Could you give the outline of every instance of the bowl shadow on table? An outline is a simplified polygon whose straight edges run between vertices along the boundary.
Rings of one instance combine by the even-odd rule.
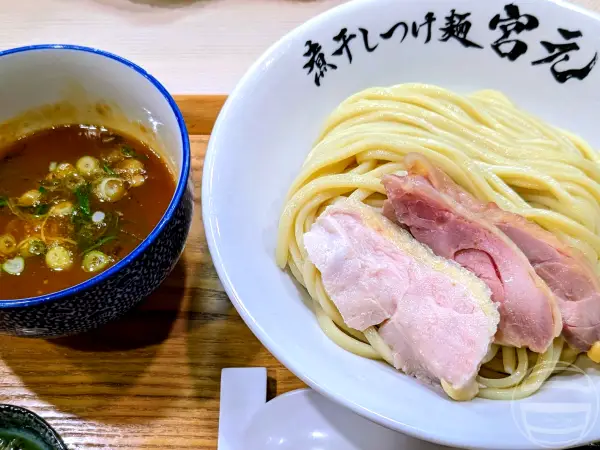
[[[196,247],[193,254],[202,255],[196,265],[194,275],[197,281],[190,290],[189,310],[186,315],[186,351],[195,399],[204,409],[218,409],[221,369],[231,367],[251,367],[261,364],[263,359],[261,353],[265,350],[239,316],[222,287],[210,258],[200,217],[194,224],[191,235],[197,234],[198,238],[191,240]]]
[[[290,372],[281,365],[262,344],[242,319],[225,292],[219,280],[209,253],[201,217],[195,217],[190,240],[197,247],[193,253],[202,256],[201,263],[197,265],[195,276],[204,281],[193,293],[190,306],[191,311],[187,318],[187,353],[196,397],[204,408],[219,408],[221,370],[227,368],[266,367],[268,376],[267,385],[267,398],[271,399],[280,394],[305,386]],[[261,236],[265,250],[274,255],[274,238],[277,234],[277,224],[272,224]],[[308,309],[312,311],[312,301],[302,286],[289,274],[291,282],[290,287],[303,302]],[[197,193],[200,189],[202,164],[195,167],[194,178],[197,184]],[[279,211],[280,205],[276,201],[270,206],[275,211]],[[197,210],[202,212],[201,201],[199,195],[197,199]],[[265,289],[265,304],[269,301],[269,292]]]
[[[262,344],[239,315],[220,283],[211,260],[207,256],[197,268],[197,277],[204,280],[203,286],[194,290],[191,297],[190,312],[187,318],[187,354],[196,397],[203,407],[209,409],[218,409],[221,371],[226,368],[266,367],[268,376],[267,397],[270,399],[293,388],[302,387],[300,381],[279,363]],[[203,238],[194,240],[199,246],[196,254],[209,255],[203,229],[200,234]],[[311,308],[312,302],[299,283],[294,283],[291,289],[297,289],[307,308]],[[269,295],[268,291],[264,293],[266,303]]]
[[[130,311],[118,319],[94,330],[83,334],[62,338],[52,339],[51,343],[64,347],[83,352],[111,352],[141,349],[154,349],[168,337],[172,326],[177,316],[184,298],[186,271],[186,264],[185,260],[180,260],[159,288]]]
[[[157,356],[161,343],[168,338],[184,297],[186,269],[184,261],[180,261],[169,276],[157,290],[133,309],[120,318],[94,330],[73,336],[42,341],[33,346],[30,339],[18,339],[23,348],[19,351],[0,351],[0,357],[27,388],[42,400],[47,402],[63,412],[103,423],[121,423],[124,417],[118,411],[127,408],[133,390],[144,390],[152,405],[152,417],[141,415],[137,418],[128,414],[127,421],[144,422],[161,415],[161,411],[167,409],[174,398],[157,394],[161,387],[149,385],[140,380],[150,368]]]
[[[277,362],[252,333],[235,311],[234,307],[230,305],[230,310],[227,314],[228,318],[223,320],[193,318],[188,323],[188,332],[187,351],[195,398],[203,409],[212,410],[217,414],[219,407],[221,370],[229,368],[266,367],[268,375],[267,384],[267,398],[271,399],[278,395],[283,387],[275,375],[275,371],[281,371]]]

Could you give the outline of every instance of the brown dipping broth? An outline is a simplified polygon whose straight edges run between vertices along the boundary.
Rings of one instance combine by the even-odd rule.
[[[25,137],[0,151],[0,239],[8,237],[17,243],[16,249],[10,250],[0,242],[0,300],[19,299],[52,293],[74,286],[104,271],[132,252],[152,231],[166,211],[175,190],[174,178],[164,160],[144,144],[132,138],[101,127],[78,125],[68,125],[41,131]],[[84,156],[94,157],[99,166],[89,172],[81,171],[77,163]],[[24,267],[18,275],[12,274],[10,262],[23,257]],[[55,265],[56,260],[48,257],[56,254],[70,257],[71,263]],[[85,256],[98,254],[107,256],[103,261]],[[57,246],[62,247],[67,252],[52,250]],[[8,270],[4,270],[4,264],[9,261]]]

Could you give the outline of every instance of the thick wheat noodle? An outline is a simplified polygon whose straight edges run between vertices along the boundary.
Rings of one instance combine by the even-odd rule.
[[[510,388],[518,384],[526,377],[528,368],[528,360],[526,350],[521,348],[516,350],[512,349],[512,359],[517,355],[517,359],[512,361],[519,363],[516,366],[512,367],[510,372],[505,371],[505,373],[510,373],[510,375],[504,378],[499,378],[495,379],[489,378],[485,378],[481,376],[478,377],[478,382],[483,385],[489,388],[505,389]],[[503,355],[505,349],[503,347]]]
[[[332,112],[289,191],[279,225],[276,259],[280,268],[288,267],[313,298],[318,322],[329,338],[345,349],[362,356],[393,363],[393,354],[373,326],[362,333],[346,326],[335,306],[327,294],[318,271],[308,259],[302,238],[327,205],[347,197],[381,208],[386,192],[380,181],[385,174],[403,172],[402,160],[407,153],[416,152],[423,154],[466,190],[484,202],[494,202],[503,209],[517,213],[537,223],[582,252],[596,268],[600,267],[600,213],[600,155],[585,141],[572,133],[549,125],[524,111],[518,109],[500,92],[486,90],[463,96],[435,86],[416,84],[406,84],[385,88],[368,89],[350,97]],[[537,391],[551,374],[559,372],[576,360],[578,352],[565,345],[563,338],[559,336],[545,353],[537,355],[528,350],[491,346],[480,371],[493,377],[478,376],[481,389],[478,396],[491,399],[515,399],[525,397]]]
[[[516,349],[509,347],[502,347],[502,356],[504,372],[508,374],[513,374],[517,367],[516,356]]]

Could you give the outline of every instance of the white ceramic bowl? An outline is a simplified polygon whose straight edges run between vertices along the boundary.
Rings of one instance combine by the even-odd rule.
[[[516,2],[521,14],[536,16],[538,27],[509,37],[526,42],[528,51],[514,61],[502,57],[490,46],[502,37],[504,21],[495,28],[489,24],[496,14],[502,20],[512,11],[507,0],[463,1],[356,0],[332,10],[299,27],[268,50],[246,74],[228,100],[213,131],[205,164],[203,188],[204,218],[212,257],[224,286],[242,317],[266,347],[294,373],[320,392],[382,425],[428,440],[460,447],[496,449],[563,448],[600,439],[599,400],[600,374],[593,368],[553,379],[538,393],[524,401],[508,402],[477,399],[467,403],[454,402],[384,364],[361,358],[336,347],[322,332],[305,300],[306,294],[294,284],[290,275],[277,268],[274,258],[277,226],[285,195],[313,143],[326,116],[346,97],[364,88],[408,82],[433,83],[464,93],[485,88],[501,90],[525,109],[558,126],[572,130],[600,149],[600,132],[597,115],[600,105],[600,67],[593,68],[585,79],[557,80],[551,71],[554,62],[556,71],[584,67],[600,49],[600,22],[598,17],[564,3],[536,0]],[[453,9],[471,24],[466,38],[482,47],[469,46],[444,31]],[[563,53],[550,63],[531,64],[550,55],[541,41],[558,44],[577,43],[580,49],[569,53],[568,61]],[[315,83],[318,67],[308,74],[310,42],[319,44],[329,68]],[[333,39],[344,28],[356,37],[350,41],[351,63],[347,54],[333,55],[340,44]],[[428,44],[426,25],[416,38],[411,25],[420,25],[430,11],[436,17]],[[405,25],[399,25],[389,40],[381,36],[399,22],[406,23],[406,37],[401,43]],[[456,30],[447,27],[446,32],[467,30],[464,20]],[[561,34],[558,29],[582,32]]]

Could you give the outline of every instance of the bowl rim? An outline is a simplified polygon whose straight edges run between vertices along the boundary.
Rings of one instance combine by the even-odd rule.
[[[174,195],[161,219],[148,236],[128,255],[107,270],[77,285],[52,293],[39,296],[16,299],[0,300],[0,310],[14,308],[22,308],[44,304],[78,294],[103,282],[123,269],[152,245],[165,228],[167,223],[171,221],[187,187],[191,163],[191,154],[189,137],[183,116],[173,97],[157,79],[140,66],[127,59],[107,51],[92,47],[67,44],[40,44],[18,47],[0,51],[0,58],[10,55],[33,51],[44,51],[63,50],[89,53],[110,59],[128,67],[144,77],[160,92],[169,105],[177,121],[182,143],[182,164]]]
[[[496,444],[484,439],[459,439],[441,434],[432,427],[424,428],[404,420],[396,420],[382,415],[331,390],[328,385],[323,385],[306,372],[285,349],[269,336],[247,308],[231,278],[220,251],[219,225],[212,196],[213,184],[216,180],[214,169],[217,150],[220,146],[226,123],[238,104],[247,97],[247,89],[268,64],[279,57],[280,52],[308,30],[323,22],[329,21],[343,11],[361,10],[363,6],[370,4],[372,0],[351,0],[320,13],[292,29],[272,44],[257,58],[240,79],[223,106],[212,130],[205,157],[202,181],[202,217],[209,251],[216,271],[225,291],[245,323],[257,338],[275,358],[306,384],[321,394],[358,414],[384,426],[398,431],[410,436],[437,444],[454,447],[461,446],[499,450],[525,450],[531,448],[530,443],[523,441]],[[532,4],[551,4],[591,18],[597,21],[600,27],[600,14],[566,0],[533,0]],[[588,438],[576,444],[582,446],[593,442]],[[416,2],[419,0],[397,0],[406,3]]]
[[[48,421],[35,412],[27,408],[9,403],[2,403],[0,406],[0,416],[6,413],[11,414],[22,414],[31,418],[38,425],[52,436],[58,444],[58,446],[53,446],[55,450],[68,450],[62,438],[55,428],[48,423]]]

